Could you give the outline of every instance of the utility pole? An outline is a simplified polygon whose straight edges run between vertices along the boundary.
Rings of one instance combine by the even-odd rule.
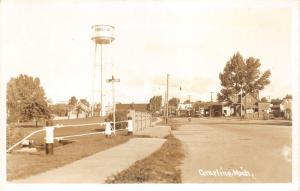
[[[166,96],[167,98],[166,93],[166,89],[164,92],[164,120],[166,123],[166,107],[167,101],[166,98],[167,100]]]
[[[214,92],[210,92],[211,96],[210,110],[210,116],[211,118],[212,108],[212,104],[213,100],[212,95]]]
[[[241,92],[240,105],[240,116],[241,114],[240,118],[242,119],[242,97],[243,91],[243,87],[241,87]]]
[[[115,79],[113,75],[112,74],[112,78],[110,79],[105,80],[109,83],[112,83],[112,91],[113,107],[113,130],[115,136],[115,113],[116,109],[115,102],[115,90],[114,83],[116,82],[120,82],[120,79]]]
[[[247,109],[247,93],[245,90],[244,102],[244,106],[245,110],[244,116],[246,119]]]
[[[168,122],[168,106],[169,106],[168,102],[169,98],[168,100],[169,90],[169,76],[171,75],[167,74],[167,81],[166,96],[166,119],[165,117],[166,121],[166,125]]]

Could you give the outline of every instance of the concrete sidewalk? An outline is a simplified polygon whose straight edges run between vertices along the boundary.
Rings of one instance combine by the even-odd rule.
[[[105,179],[110,176],[119,172],[126,169],[137,161],[142,159],[148,156],[155,151],[158,150],[165,141],[165,139],[157,138],[133,138],[126,143],[125,143],[104,151],[95,154],[59,168],[52,170],[36,175],[32,176],[28,178],[14,181],[11,183],[105,183]]]
[[[153,121],[152,126],[139,131],[134,132],[134,135],[143,136],[149,136],[155,138],[164,138],[171,134],[171,127],[166,125],[155,125],[158,123],[162,121],[162,120],[163,119],[159,118],[154,122]]]

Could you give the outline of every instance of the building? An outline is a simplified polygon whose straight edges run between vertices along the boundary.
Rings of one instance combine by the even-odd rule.
[[[116,104],[116,111],[128,110],[126,111],[133,110],[143,112],[147,112],[147,105],[149,104],[139,103],[134,103],[124,104],[118,103],[120,104]]]
[[[292,98],[284,98],[281,104],[280,105],[281,110],[283,113],[284,118],[290,120],[292,120]]]
[[[270,103],[268,102],[258,102],[258,114],[257,118],[262,119],[269,119],[270,107]]]
[[[241,99],[241,95],[237,95],[232,98],[232,102],[231,106],[233,110],[233,115],[238,116],[242,115],[243,116],[246,118],[258,118],[258,104],[259,100],[258,93],[249,93],[242,97],[242,101]],[[242,109],[241,107],[242,104]]]
[[[282,117],[282,113],[281,109],[280,104],[270,104],[270,113],[275,117]]]
[[[179,116],[191,116],[192,114],[193,107],[192,103],[179,103],[176,110],[176,115]]]
[[[72,107],[68,113],[68,119],[85,118],[87,118],[89,116],[90,112],[90,108],[86,105],[80,102],[79,102],[73,107]]]

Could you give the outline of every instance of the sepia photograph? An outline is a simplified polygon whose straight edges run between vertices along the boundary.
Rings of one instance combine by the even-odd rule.
[[[242,190],[299,191],[299,155],[299,51],[300,0],[215,0],[211,1],[181,0],[112,0],[2,0],[0,14],[1,46],[0,50],[1,126],[1,190],[9,191],[22,190],[153,190]]]

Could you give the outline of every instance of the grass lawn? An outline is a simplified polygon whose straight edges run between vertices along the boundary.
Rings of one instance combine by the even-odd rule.
[[[38,127],[34,127],[34,124],[29,125],[29,123],[26,123],[25,125],[21,127],[17,127],[11,126],[7,128],[7,149],[14,144],[21,140],[26,136],[35,131],[44,128],[40,126]],[[77,127],[73,127],[59,128],[55,129],[54,134],[56,136],[60,136],[77,134],[95,132],[103,129],[105,128],[99,125],[90,125],[92,126]],[[93,117],[91,118],[78,119],[62,120],[58,120],[54,121],[54,125],[59,124],[68,125],[94,123],[101,122],[105,121],[100,117]],[[43,145],[44,143],[45,132],[44,131],[36,134],[29,138],[30,140],[34,140],[36,145]]]
[[[34,140],[35,144],[38,149],[38,152],[33,154],[12,152],[12,153],[7,154],[7,179],[8,181],[22,178],[61,166],[67,164],[98,152],[128,141],[132,137],[126,136],[127,130],[117,132],[117,136],[114,136],[110,139],[106,139],[103,134],[90,135],[79,137],[72,137],[67,139],[74,141],[73,143],[64,145],[54,141],[54,155],[45,155],[44,146],[45,131],[41,132],[28,139]],[[93,125],[89,126],[68,127],[55,129],[54,134],[56,136],[72,135],[102,131],[104,127],[97,125]],[[16,128],[8,128],[7,141],[9,146],[18,141],[30,133],[43,127],[36,128],[27,126],[26,127]],[[55,121],[55,124],[61,124],[68,125],[90,123],[95,123],[103,120],[99,118],[89,118],[87,119],[79,119]]]
[[[160,149],[155,152],[148,157],[142,160],[138,161],[127,169],[117,174],[110,177],[106,180],[106,183],[181,183],[181,173],[179,167],[184,156],[184,152],[182,147],[181,142],[172,135],[170,135]]]
[[[120,131],[116,135],[109,139],[105,138],[104,135],[100,134],[87,136],[72,138],[72,139],[77,141],[63,146],[54,147],[54,155],[46,155],[44,151],[42,151],[32,154],[21,153],[17,153],[7,154],[7,180],[9,181],[26,177],[58,167],[62,166],[101,151],[110,148],[119,144],[124,143],[129,140],[132,136],[126,136],[127,132],[126,130]]]

